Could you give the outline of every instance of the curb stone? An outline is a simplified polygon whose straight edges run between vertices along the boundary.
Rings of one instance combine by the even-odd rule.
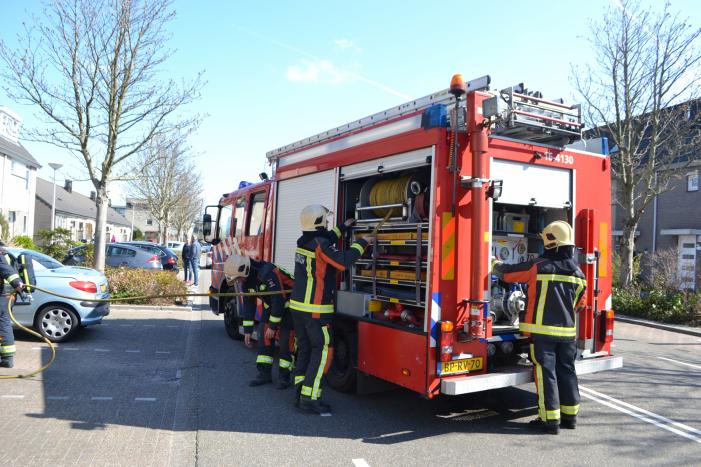
[[[169,306],[165,305],[164,306],[154,305],[122,305],[114,304],[110,305],[110,311],[142,311],[146,312],[153,311],[157,312],[161,311],[168,312],[180,311],[187,312],[193,312],[193,307],[189,304],[192,302],[187,302],[190,303],[186,306],[179,306],[173,305]]]
[[[634,318],[622,315],[616,315],[614,320],[642,326],[655,328],[667,331],[685,334],[694,336],[701,337],[701,328],[696,328],[685,326],[672,325],[660,323],[642,319]]]

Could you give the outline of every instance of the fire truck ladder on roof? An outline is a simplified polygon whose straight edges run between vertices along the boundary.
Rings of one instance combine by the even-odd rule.
[[[437,104],[443,104],[449,106],[454,105],[455,99],[447,88],[429,95],[374,114],[287,145],[268,152],[266,156],[270,162],[285,154],[297,151],[337,137],[350,132],[355,132],[375,125],[379,123],[397,119],[408,114],[415,113]],[[488,89],[490,82],[489,74],[465,83],[468,92]]]

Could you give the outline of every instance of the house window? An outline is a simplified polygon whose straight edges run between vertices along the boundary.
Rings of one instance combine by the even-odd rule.
[[[687,174],[687,191],[690,192],[694,191],[698,191],[698,172],[696,171],[691,173]]]
[[[150,226],[153,225],[153,220],[151,219],[147,219],[146,221],[146,225]]]

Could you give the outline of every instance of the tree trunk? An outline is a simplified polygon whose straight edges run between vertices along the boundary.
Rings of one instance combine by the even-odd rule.
[[[635,240],[635,234],[637,227],[637,223],[631,225],[629,224],[624,225],[622,240],[621,253],[620,279],[620,283],[623,288],[627,288],[633,283]]]
[[[98,188],[96,187],[97,192],[95,201],[97,210],[95,232],[94,254],[93,265],[94,269],[104,272],[105,264],[106,243],[107,243],[105,232],[106,228],[107,215],[109,207],[106,184],[104,184]]]

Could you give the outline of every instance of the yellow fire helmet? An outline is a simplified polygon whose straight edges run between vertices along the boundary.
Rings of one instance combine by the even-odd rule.
[[[546,226],[540,235],[544,243],[545,249],[550,249],[562,246],[574,246],[574,238],[573,229],[570,224],[564,221],[554,221]]]
[[[301,226],[303,231],[313,231],[320,227],[327,228],[328,217],[331,212],[325,207],[319,204],[307,205],[301,212],[300,219]]]
[[[231,284],[237,279],[241,277],[248,277],[250,270],[250,258],[246,256],[236,254],[232,254],[226,259],[224,266],[224,273],[226,281]]]

